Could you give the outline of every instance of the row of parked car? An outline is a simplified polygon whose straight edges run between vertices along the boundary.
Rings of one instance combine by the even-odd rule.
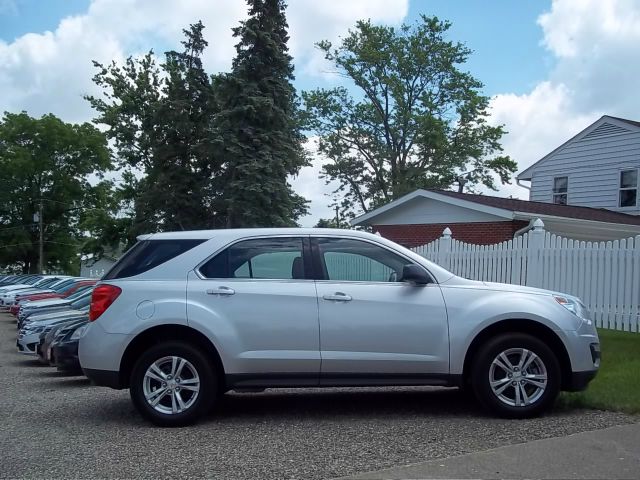
[[[16,316],[18,331],[16,343],[19,352],[26,355],[37,356],[41,363],[54,366],[63,371],[81,372],[78,356],[78,342],[89,320],[88,316],[91,296],[96,280],[87,278],[58,275],[8,275],[0,278],[0,307]]]

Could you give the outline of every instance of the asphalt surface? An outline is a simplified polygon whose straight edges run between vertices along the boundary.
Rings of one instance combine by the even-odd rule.
[[[94,387],[85,378],[65,376],[17,353],[15,346],[15,325],[8,315],[0,314],[0,478],[190,478],[197,477],[234,479],[275,478],[334,478],[481,451],[538,439],[555,437],[635,422],[637,418],[615,413],[579,410],[557,411],[544,417],[525,421],[511,421],[488,417],[455,389],[419,388],[269,390],[263,393],[225,395],[216,412],[193,427],[172,430],[156,428],[142,421],[133,408],[127,392]]]
[[[415,478],[426,479],[451,478],[462,479],[492,479],[496,478],[523,479],[636,479],[640,478],[640,424],[631,424],[536,441],[502,447],[481,452],[441,459],[352,476],[342,480],[370,480]]]

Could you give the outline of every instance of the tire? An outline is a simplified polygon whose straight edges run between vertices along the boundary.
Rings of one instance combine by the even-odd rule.
[[[506,333],[489,340],[479,349],[474,359],[471,370],[471,381],[475,395],[483,406],[498,416],[509,418],[527,418],[539,415],[551,408],[560,391],[561,377],[560,365],[556,356],[546,344],[534,336],[520,333]]]
[[[139,357],[133,368],[130,380],[130,393],[133,403],[144,418],[161,427],[180,427],[194,423],[212,408],[217,397],[218,383],[212,364],[206,354],[198,348],[183,342],[164,342],[150,348]],[[174,377],[171,372],[180,374]],[[149,401],[154,401],[156,405],[152,405]]]

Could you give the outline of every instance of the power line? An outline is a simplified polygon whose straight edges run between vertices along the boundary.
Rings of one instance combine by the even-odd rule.
[[[30,227],[37,226],[37,222],[32,222],[34,223],[20,225],[11,227],[6,227],[0,228],[0,231],[12,230],[13,229],[18,229],[26,227]],[[47,223],[43,225],[46,226],[56,225],[55,223]]]
[[[0,248],[7,248],[11,247],[29,245],[33,245],[33,243],[31,242],[25,242],[23,243],[12,244],[6,245],[1,245]],[[45,241],[42,243],[47,243],[64,245],[77,247],[81,245],[78,244],[68,243],[63,242],[49,241]]]

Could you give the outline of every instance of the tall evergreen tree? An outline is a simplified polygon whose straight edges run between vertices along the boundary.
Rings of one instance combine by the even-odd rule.
[[[216,130],[214,124],[216,109],[212,80],[204,70],[201,58],[207,43],[202,34],[204,26],[200,21],[184,31],[186,38],[182,43],[184,48],[182,52],[172,51],[166,53],[166,61],[162,67],[167,75],[157,107],[155,126],[152,136],[154,161],[146,171],[145,189],[139,200],[139,207],[136,220],[148,230],[153,227],[143,209],[161,213],[160,225],[163,230],[182,230],[198,228],[210,228],[214,226],[214,204],[216,200],[218,166],[216,151]]]
[[[157,67],[152,51],[140,60],[129,58],[124,66],[94,64],[100,69],[93,81],[104,89],[104,97],[87,97],[99,114],[96,122],[108,125],[107,134],[113,141],[123,172],[119,193],[129,218],[126,235],[130,242],[140,233],[164,230],[182,230],[223,226],[227,223],[219,218],[219,190],[220,172],[218,139],[214,121],[217,110],[213,80],[204,70],[201,58],[207,43],[202,36],[203,24],[199,22],[186,29],[182,52],[172,51],[165,53],[165,62]]]
[[[219,117],[221,134],[224,139],[225,177],[224,194],[228,227],[285,226],[294,225],[297,218],[306,213],[306,200],[294,193],[287,177],[296,174],[307,162],[302,143],[304,139],[300,127],[297,98],[293,84],[293,68],[287,45],[288,37],[284,2],[280,0],[248,0],[249,18],[234,30],[234,36],[239,38],[231,73],[220,77],[222,110]]]

